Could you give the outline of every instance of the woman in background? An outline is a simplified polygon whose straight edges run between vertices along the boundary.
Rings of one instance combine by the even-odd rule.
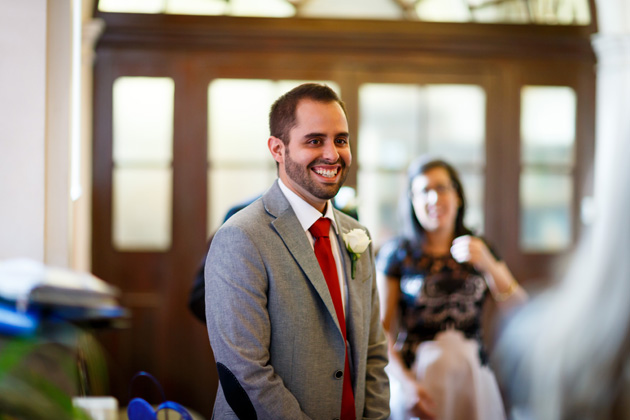
[[[493,300],[501,311],[525,301],[528,295],[518,284],[504,262],[500,261],[483,240],[464,226],[466,203],[462,184],[454,168],[445,161],[420,158],[409,166],[407,195],[402,201],[404,234],[385,244],[378,253],[377,266],[382,320],[389,342],[392,420],[415,418],[447,420],[492,420],[505,418],[502,401],[493,375],[486,363],[486,353],[483,345],[482,310],[487,299]]]

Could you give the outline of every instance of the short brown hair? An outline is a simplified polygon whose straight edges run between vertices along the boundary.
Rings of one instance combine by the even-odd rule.
[[[335,102],[339,104],[347,118],[347,114],[345,105],[336,92],[326,85],[315,83],[306,83],[296,87],[283,95],[276,100],[271,107],[269,118],[269,123],[270,135],[278,138],[282,140],[284,144],[288,144],[290,131],[296,124],[296,109],[299,102],[303,99],[309,99],[318,102],[325,102],[323,103]]]

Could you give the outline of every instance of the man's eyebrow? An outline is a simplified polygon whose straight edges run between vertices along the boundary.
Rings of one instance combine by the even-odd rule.
[[[325,137],[326,135],[324,133],[312,132],[313,133],[308,133],[303,136],[306,138],[321,137]]]
[[[306,138],[319,137],[326,137],[326,134],[317,132],[312,132],[314,133],[309,133],[303,136]],[[335,137],[343,136],[345,137],[349,137],[349,133],[347,132],[340,132],[336,134],[335,133]]]

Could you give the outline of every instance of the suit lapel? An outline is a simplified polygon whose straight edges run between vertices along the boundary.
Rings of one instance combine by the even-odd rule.
[[[348,334],[347,338],[352,344],[353,340],[353,334],[355,323],[362,318],[361,317],[362,306],[360,297],[361,295],[357,289],[358,285],[357,281],[351,277],[351,258],[348,252],[343,239],[343,233],[350,231],[353,227],[344,225],[340,218],[337,215],[337,211],[335,211],[335,217],[339,231],[337,238],[339,245],[340,253],[343,263],[347,288],[346,317],[346,326]]]
[[[276,182],[263,197],[264,206],[268,213],[275,217],[272,225],[297,263],[302,269],[306,277],[311,283],[323,302],[340,332],[341,331],[332,299],[322,272],[312,247],[298,219],[289,203]]]

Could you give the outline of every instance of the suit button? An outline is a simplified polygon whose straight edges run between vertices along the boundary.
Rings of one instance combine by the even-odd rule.
[[[339,418],[335,418],[332,420],[341,420]]]
[[[337,370],[334,374],[334,377],[337,379],[341,379],[343,376],[343,372],[341,370]]]

